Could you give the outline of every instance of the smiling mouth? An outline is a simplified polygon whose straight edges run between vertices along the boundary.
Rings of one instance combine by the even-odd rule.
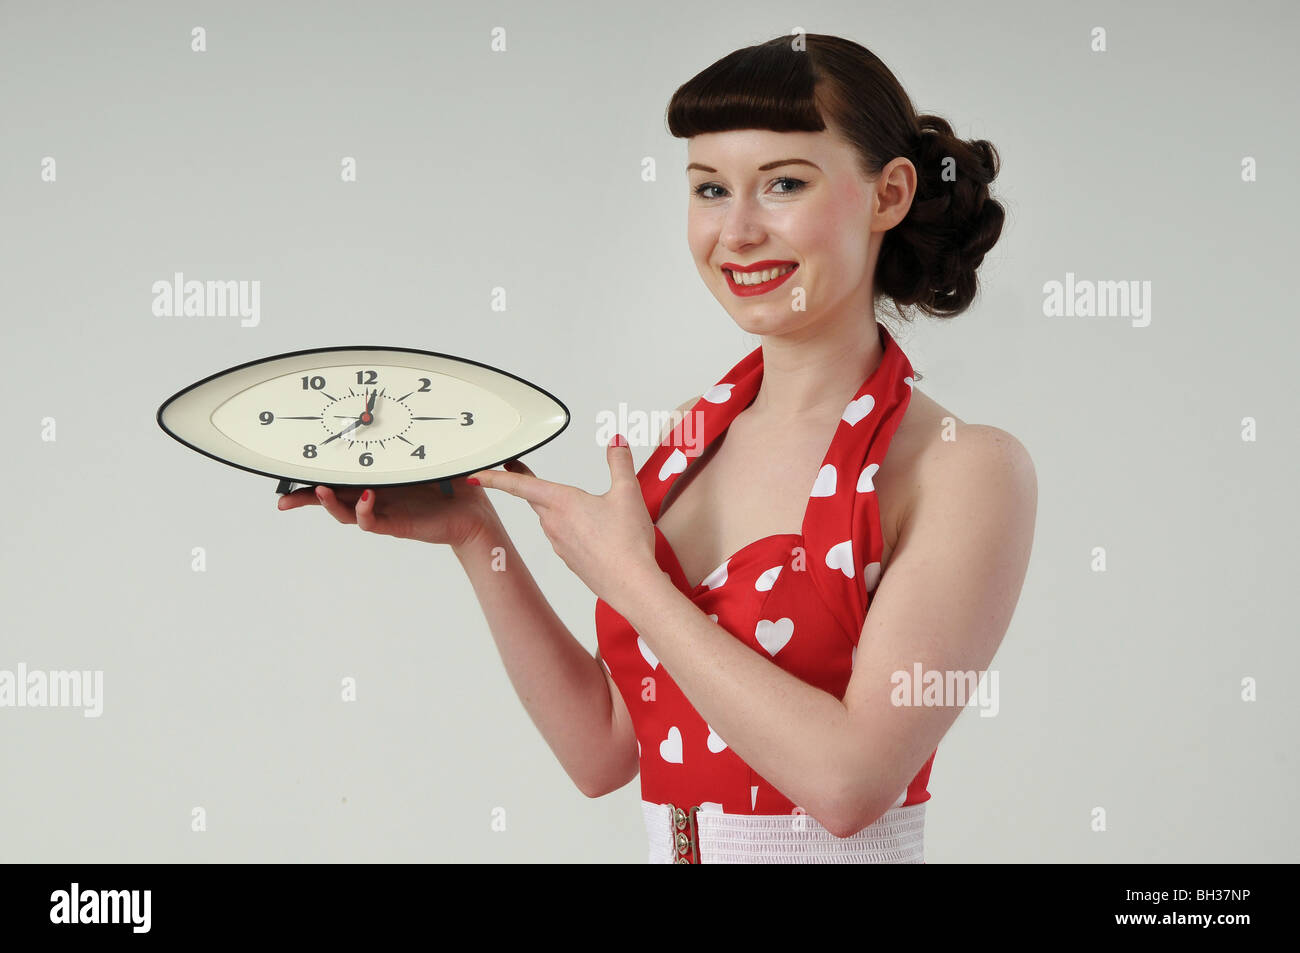
[[[731,282],[744,287],[751,287],[761,285],[781,277],[795,270],[798,266],[794,264],[790,264],[771,268],[758,272],[741,273],[725,268],[721,269]]]

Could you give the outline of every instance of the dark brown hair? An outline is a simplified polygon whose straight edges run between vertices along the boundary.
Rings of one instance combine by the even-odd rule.
[[[910,160],[917,170],[917,188],[907,215],[883,238],[873,283],[875,297],[888,296],[899,312],[909,305],[935,317],[953,317],[969,307],[978,290],[976,270],[1001,233],[1005,208],[990,196],[989,184],[998,173],[999,157],[987,140],[966,141],[957,137],[947,121],[935,115],[918,115],[898,80],[879,58],[856,42],[830,35],[795,33],[729,53],[678,88],[667,107],[667,128],[675,138],[689,138],[698,134],[753,128],[782,132],[831,130],[857,151],[863,171],[874,178],[887,162],[900,155]],[[948,181],[943,176],[946,163],[954,169]]]

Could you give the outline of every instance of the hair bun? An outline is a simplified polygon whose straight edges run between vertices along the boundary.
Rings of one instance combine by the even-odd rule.
[[[978,287],[976,272],[986,253],[1000,237],[1005,215],[1003,206],[992,197],[988,186],[999,172],[999,158],[992,144],[985,140],[965,141],[955,135],[949,123],[938,115],[920,115],[911,159],[919,179],[913,203],[903,221],[886,233],[877,272],[877,292],[891,297],[899,307],[912,305],[933,316],[947,317],[964,311],[974,298]]]

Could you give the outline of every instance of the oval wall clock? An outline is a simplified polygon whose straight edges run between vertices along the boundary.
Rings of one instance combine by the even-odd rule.
[[[408,348],[359,345],[294,351],[249,362],[216,373],[177,392],[159,407],[156,421],[166,433],[188,447],[228,465],[278,479],[277,492],[288,493],[292,484],[379,487],[435,481],[450,495],[452,479],[514,459],[551,441],[569,425],[569,410],[549,392],[510,373],[479,362],[442,353]]]

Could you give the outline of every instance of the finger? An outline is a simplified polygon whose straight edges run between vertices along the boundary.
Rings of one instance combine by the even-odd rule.
[[[502,466],[514,473],[521,473],[527,476],[536,478],[535,475],[528,466],[518,459],[507,461]]]
[[[374,532],[380,524],[375,512],[377,501],[377,492],[367,489],[360,494],[354,510],[355,520],[360,529],[367,532]]]
[[[318,498],[322,506],[341,523],[352,524],[356,522],[355,514],[352,508],[344,504],[330,488],[325,486],[318,486],[316,489]]]
[[[494,470],[482,470],[468,475],[473,479],[477,479],[484,489],[498,489],[525,500],[535,506],[546,506],[555,504],[564,489],[563,485],[540,479],[535,476]]]
[[[607,462],[610,468],[611,482],[611,488],[625,487],[634,483],[639,484],[636,473],[633,457],[627,441],[622,435],[616,433],[607,446]]]
[[[280,496],[277,505],[280,510],[286,510],[300,507],[306,505],[319,505],[319,501],[312,487],[307,487]]]

